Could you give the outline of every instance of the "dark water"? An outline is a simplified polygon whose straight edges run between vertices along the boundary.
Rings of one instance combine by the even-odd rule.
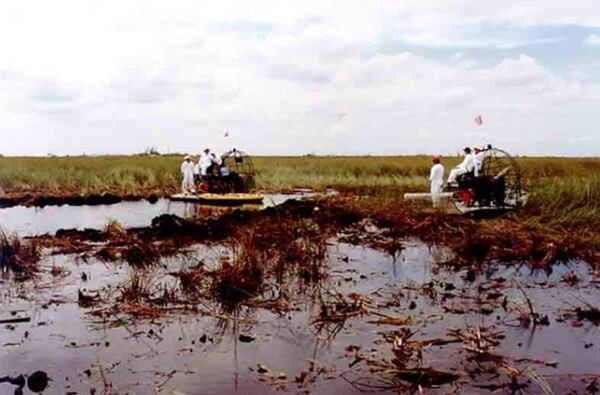
[[[171,201],[167,199],[161,199],[153,204],[147,201],[127,201],[108,205],[86,206],[71,206],[67,205],[59,206],[32,207],[18,206],[0,209],[0,227],[9,232],[15,232],[21,236],[28,236],[54,233],[60,228],[88,228],[99,229],[103,227],[111,220],[116,220],[126,227],[140,227],[149,226],[153,218],[162,214],[173,214],[186,218],[197,216],[199,211],[211,206],[200,205],[196,203]],[[241,207],[251,209],[258,209],[279,204],[289,199],[297,199],[307,195],[267,194],[262,205],[247,205]],[[212,207],[216,210],[225,208]]]
[[[324,299],[333,292],[361,294],[368,298],[381,314],[413,317],[419,338],[444,337],[450,328],[494,325],[507,336],[496,352],[517,357],[525,355],[559,363],[557,368],[535,365],[537,373],[544,375],[557,394],[571,388],[582,389],[581,376],[600,372],[600,332],[590,322],[576,328],[566,322],[557,322],[564,309],[584,298],[597,304],[600,300],[597,283],[586,281],[569,288],[560,279],[571,270],[582,278],[590,278],[586,264],[577,261],[555,266],[551,274],[518,266],[486,265],[470,281],[463,270],[453,271],[440,264],[453,256],[448,250],[407,240],[402,251],[396,258],[371,249],[331,241],[327,263],[329,276],[317,284],[307,285],[289,284],[294,295],[292,311],[279,314],[262,309],[244,308],[237,312],[235,321],[191,313],[174,313],[152,321],[131,318],[116,325],[107,325],[88,315],[89,310],[77,306],[77,290],[113,289],[128,278],[130,268],[125,264],[105,264],[93,260],[84,262],[73,256],[48,256],[44,262],[45,273],[35,281],[15,283],[8,279],[0,280],[0,301],[3,307],[20,305],[31,317],[31,322],[0,328],[0,376],[26,374],[38,370],[45,370],[52,380],[45,394],[62,394],[70,391],[86,394],[93,388],[101,394],[107,384],[116,393],[149,394],[159,393],[204,394],[237,393],[250,394],[279,393],[276,388],[251,369],[260,363],[275,372],[285,372],[287,379],[281,391],[296,393],[360,393],[348,381],[371,376],[367,368],[349,367],[352,360],[344,350],[353,344],[382,357],[389,356],[389,345],[379,343],[382,332],[399,328],[394,326],[372,324],[373,316],[357,316],[340,323],[315,323],[320,311],[316,295]],[[445,313],[442,305],[478,311],[481,306],[479,287],[500,279],[505,278],[507,286],[501,290],[512,302],[525,304],[519,285],[533,302],[538,313],[549,315],[550,325],[526,328],[510,324],[510,314],[496,308],[492,314],[469,312],[463,314]],[[167,274],[199,260],[215,266],[224,249],[199,245],[182,257],[165,259],[153,275],[155,283],[173,284],[176,280]],[[423,358],[437,369],[460,370],[460,345],[427,349]],[[430,281],[453,284],[462,297],[444,305],[439,298],[424,294],[418,287]],[[63,266],[70,272],[66,277],[54,278],[47,273],[53,265]],[[315,376],[313,382],[301,387],[294,381],[304,370]],[[458,387],[447,385],[433,391],[441,393],[456,392]],[[256,339],[249,343],[239,342],[239,334],[250,334]],[[0,393],[11,393],[13,386],[0,383]],[[480,393],[484,390],[466,387],[462,393]],[[388,306],[382,303],[393,299],[398,303]],[[540,388],[533,386],[530,393],[541,393]],[[87,274],[88,282],[81,281],[82,272]],[[216,304],[203,307],[219,310]]]

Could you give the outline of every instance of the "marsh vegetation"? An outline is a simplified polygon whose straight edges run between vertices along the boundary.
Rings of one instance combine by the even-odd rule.
[[[31,310],[25,310],[31,326],[11,322],[2,336],[3,366],[10,378],[27,371],[47,370],[52,392],[141,393],[192,393],[196,391],[231,392],[242,387],[246,393],[282,392],[321,393],[398,392],[557,393],[593,391],[597,383],[599,307],[598,276],[600,265],[597,160],[589,159],[521,158],[532,201],[519,212],[483,219],[446,214],[423,205],[402,202],[403,191],[426,189],[427,157],[367,158],[256,158],[260,188],[270,190],[337,188],[340,194],[284,203],[261,210],[198,210],[186,219],[172,214],[158,215],[146,226],[130,228],[111,218],[95,229],[61,229],[55,233],[24,238],[5,234],[1,237],[3,302],[32,304]],[[25,167],[45,161],[48,181],[20,178],[18,170],[1,167],[5,194],[111,193],[115,196],[168,192],[171,181],[177,187],[177,157],[1,159],[22,162]],[[78,179],[97,171],[93,184],[79,189]],[[137,171],[148,175],[135,185]],[[60,361],[77,360],[77,368]],[[38,359],[21,358],[34,352]],[[53,176],[54,166],[64,169]]]

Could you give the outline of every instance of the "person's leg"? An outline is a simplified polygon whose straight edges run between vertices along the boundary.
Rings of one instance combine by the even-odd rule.
[[[441,201],[442,183],[441,181],[433,181],[432,183],[431,181],[430,191],[432,202],[433,207],[439,207]]]
[[[466,169],[459,167],[455,167],[450,171],[449,176],[447,182],[449,183],[453,183],[457,180],[456,179],[458,176],[466,173]]]
[[[187,178],[186,189],[187,187],[188,192],[195,192],[194,180],[193,175],[189,175]]]
[[[183,193],[187,193],[190,191],[190,187],[189,176],[186,174],[183,179],[182,185],[182,189]]]

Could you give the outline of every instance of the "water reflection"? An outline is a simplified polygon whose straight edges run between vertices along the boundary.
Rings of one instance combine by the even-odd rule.
[[[71,261],[71,275],[55,286],[40,278],[40,290],[26,289],[36,297],[67,301],[42,308],[30,324],[18,326],[14,331],[0,331],[0,344],[18,343],[19,347],[4,347],[0,369],[10,375],[47,366],[58,394],[68,390],[89,394],[89,387],[101,383],[98,367],[122,363],[118,369],[105,371],[106,379],[124,391],[151,393],[158,387],[167,392],[174,388],[186,393],[220,393],[236,391],[253,394],[269,392],[268,385],[285,385],[288,392],[311,391],[323,393],[358,393],[339,375],[354,368],[355,356],[347,356],[358,349],[372,357],[395,358],[383,336],[393,337],[406,327],[417,332],[415,339],[445,339],[450,328],[494,326],[507,336],[497,348],[498,353],[517,356],[530,355],[541,360],[560,362],[558,370],[548,366],[536,367],[542,375],[590,374],[600,362],[599,353],[584,348],[583,344],[600,344],[600,333],[556,322],[563,301],[579,295],[594,294],[596,288],[576,289],[567,287],[560,278],[571,270],[585,279],[588,266],[578,261],[555,266],[552,273],[531,270],[523,265],[492,263],[457,268],[453,252],[439,246],[430,246],[411,240],[404,242],[400,253],[392,254],[329,240],[324,275],[300,280],[291,265],[286,266],[287,273],[267,279],[261,292],[233,307],[211,297],[197,301],[198,310],[180,311],[151,321],[129,317],[117,322],[104,322],[69,300],[77,294],[81,270],[95,271],[85,286],[95,289],[125,281],[128,273],[93,261],[77,266]],[[222,251],[199,246],[191,252],[195,259],[170,258],[158,264],[166,277],[184,266],[204,261],[209,271],[218,267]],[[524,298],[516,284],[522,285],[538,313],[550,315],[551,325],[525,328],[512,324],[517,305],[525,306]],[[457,361],[462,353],[460,346],[453,348],[430,347],[423,350],[423,359],[441,369],[461,369]],[[410,317],[413,323],[404,325],[380,323],[385,318]],[[291,303],[284,309],[268,308],[283,295]],[[63,380],[74,371],[79,373],[80,380]],[[92,377],[80,374],[86,369],[92,369]],[[256,373],[260,363],[268,373]],[[285,381],[278,378],[280,371],[287,374]],[[360,374],[373,377],[366,367]],[[25,330],[32,332],[26,340],[22,339]],[[58,264],[70,264],[67,258]]]
[[[190,218],[205,215],[210,212],[231,209],[226,207],[209,206],[188,202],[177,202],[166,199],[160,199],[153,203],[145,200],[139,201],[125,201],[108,205],[86,206],[71,206],[67,205],[59,206],[31,207],[18,206],[0,209],[0,224],[5,231],[15,232],[20,236],[28,236],[44,234],[54,234],[58,229],[81,228],[101,229],[111,220],[116,220],[126,227],[142,227],[149,226],[153,218],[162,214],[173,214],[186,218]],[[258,209],[280,204],[287,200],[301,198],[305,195],[297,195],[274,194],[266,195],[262,205],[245,205],[236,208],[249,209]]]

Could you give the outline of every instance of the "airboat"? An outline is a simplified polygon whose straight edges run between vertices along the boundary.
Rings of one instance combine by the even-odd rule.
[[[251,158],[246,152],[236,149],[232,149],[221,156],[221,164],[214,164],[209,170],[205,179],[198,183],[197,190],[202,192],[196,193],[183,193],[172,195],[170,199],[176,201],[194,202],[209,205],[236,205],[261,204],[265,195],[253,191],[255,188],[255,169]]]
[[[477,176],[475,176],[474,171],[458,176],[456,186],[446,188],[442,194],[442,199],[450,202],[457,212],[461,214],[502,212],[516,210],[526,204],[528,196],[522,185],[522,176],[520,167],[516,159],[504,150],[489,146],[483,150],[483,161]],[[407,193],[404,200],[414,200],[431,199],[430,194]]]

